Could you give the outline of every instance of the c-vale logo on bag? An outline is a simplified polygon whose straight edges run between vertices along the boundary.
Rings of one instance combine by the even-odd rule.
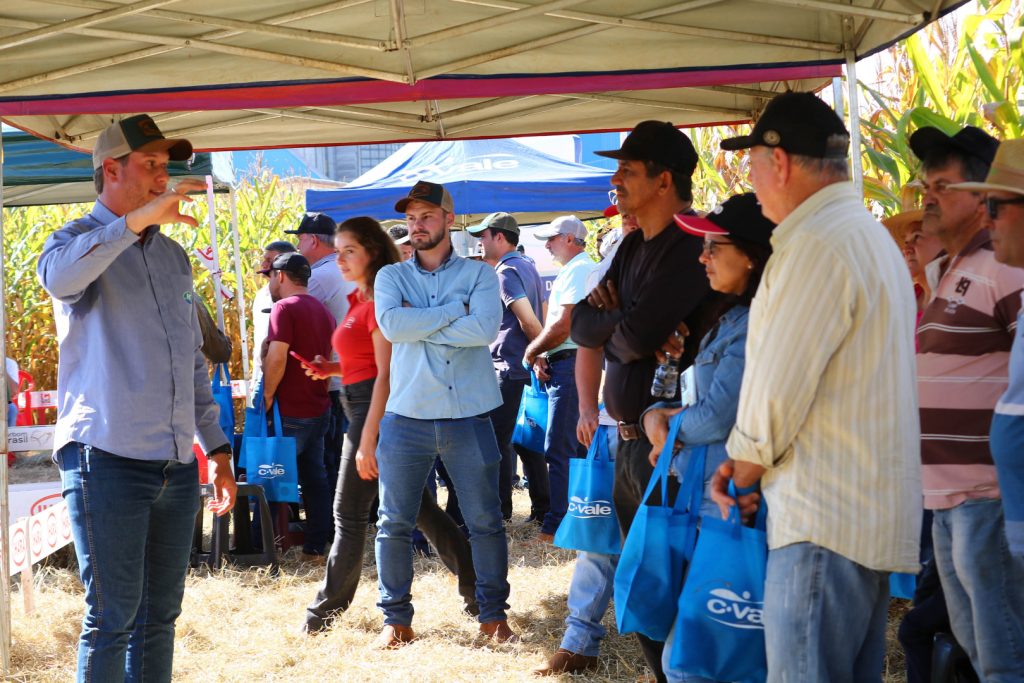
[[[260,464],[257,469],[258,475],[263,478],[271,479],[285,474],[285,468],[282,464],[274,463],[270,463],[266,464]]]
[[[612,515],[613,509],[610,501],[606,500],[590,500],[587,497],[581,498],[575,495],[570,497],[568,508],[568,514],[584,519],[600,517],[608,517]]]
[[[706,604],[709,619],[732,628],[745,629],[763,629],[763,602],[752,600],[750,592],[744,591],[739,595],[726,588],[715,588],[708,591],[710,596]]]

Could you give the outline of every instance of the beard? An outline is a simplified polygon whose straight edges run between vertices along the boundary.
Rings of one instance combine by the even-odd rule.
[[[410,243],[416,251],[422,250],[426,251],[437,247],[444,239],[446,230],[442,230],[436,235],[426,234],[428,235],[410,235]]]

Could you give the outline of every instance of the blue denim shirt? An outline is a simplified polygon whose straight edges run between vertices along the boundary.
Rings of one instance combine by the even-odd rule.
[[[684,410],[677,441],[678,452],[673,456],[672,467],[680,479],[695,448],[704,445],[708,447],[705,468],[705,501],[703,512],[717,511],[717,506],[711,503],[708,494],[708,484],[717,467],[728,458],[724,444],[736,420],[741,384],[744,368],[749,307],[736,305],[721,317],[717,328],[702,339],[693,365],[698,402]],[[659,402],[650,408],[679,406],[679,402]]]
[[[186,464],[193,460],[192,443],[195,435],[207,452],[228,442],[219,425],[219,410],[212,397],[208,369],[201,350],[202,339],[194,303],[191,263],[182,247],[152,226],[143,240],[126,228],[125,222],[97,200],[90,214],[70,222],[47,239],[37,265],[37,275],[54,302],[59,351],[58,372],[58,414],[54,440],[54,451],[75,440],[123,457],[144,460],[177,460]]]
[[[492,267],[482,262],[463,258],[452,253],[435,271],[428,271],[420,267],[416,256],[404,262],[386,266],[377,273],[374,285],[375,315],[382,333],[393,345],[390,372],[391,389],[386,410],[408,418],[428,420],[465,418],[486,413],[502,403],[488,345],[497,337],[502,314],[497,277]]]

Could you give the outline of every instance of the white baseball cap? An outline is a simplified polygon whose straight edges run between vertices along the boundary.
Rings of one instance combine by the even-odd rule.
[[[543,240],[547,240],[558,235],[570,235],[578,239],[585,240],[587,236],[587,228],[575,215],[567,215],[556,218],[549,224],[538,230],[535,234],[536,238]]]

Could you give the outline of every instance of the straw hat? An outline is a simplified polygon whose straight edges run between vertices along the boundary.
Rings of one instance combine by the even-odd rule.
[[[1005,140],[999,145],[985,182],[967,182],[948,185],[950,189],[974,191],[1004,191],[1019,194],[1024,194],[1024,139]]]
[[[911,229],[917,223],[921,223],[923,219],[923,209],[916,209],[902,212],[898,214],[882,219],[882,223],[888,230],[898,244],[902,245]]]

